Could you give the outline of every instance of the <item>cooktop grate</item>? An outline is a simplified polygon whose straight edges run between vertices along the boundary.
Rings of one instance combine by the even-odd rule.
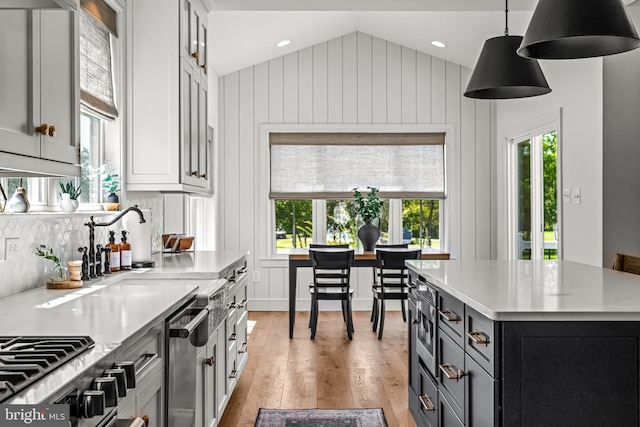
[[[66,363],[94,345],[94,341],[89,336],[0,336],[0,402],[2,402],[25,388],[47,374]]]

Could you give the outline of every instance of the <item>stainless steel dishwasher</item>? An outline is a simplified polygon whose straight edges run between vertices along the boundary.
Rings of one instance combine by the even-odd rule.
[[[203,306],[194,300],[168,319],[166,323],[168,347],[167,356],[167,414],[168,426],[175,427],[194,427],[196,412],[196,394],[197,390],[196,383],[197,370],[196,359],[197,349],[206,344],[209,336],[209,317],[212,309],[210,305]]]

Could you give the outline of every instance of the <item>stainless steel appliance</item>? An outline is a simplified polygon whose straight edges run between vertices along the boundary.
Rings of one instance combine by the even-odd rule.
[[[168,348],[167,355],[167,373],[166,382],[167,402],[166,406],[168,427],[195,427],[198,388],[196,384],[198,372],[197,373],[196,356],[199,348],[205,345],[209,338],[209,321],[212,308],[208,305],[203,305],[198,300],[194,300],[185,306],[167,320],[166,324]]]
[[[435,378],[437,374],[436,370],[437,368],[437,339],[436,337],[438,314],[436,307],[437,290],[432,286],[423,278],[412,274],[411,277],[411,292],[415,295],[416,307],[416,316],[418,323],[416,330],[416,350],[430,374]]]

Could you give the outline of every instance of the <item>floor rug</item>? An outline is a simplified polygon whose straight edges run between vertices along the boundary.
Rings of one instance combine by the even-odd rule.
[[[370,427],[387,427],[386,420],[382,409],[345,409],[341,410],[329,409],[295,409],[291,410],[283,409],[268,409],[260,408],[255,425],[257,427]]]

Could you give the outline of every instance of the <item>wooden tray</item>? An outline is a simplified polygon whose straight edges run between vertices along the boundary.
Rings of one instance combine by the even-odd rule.
[[[55,282],[51,281],[47,281],[47,288],[50,289],[71,289],[80,288],[83,286],[83,282],[81,280],[79,281],[71,280],[68,280],[64,281],[57,281]]]

